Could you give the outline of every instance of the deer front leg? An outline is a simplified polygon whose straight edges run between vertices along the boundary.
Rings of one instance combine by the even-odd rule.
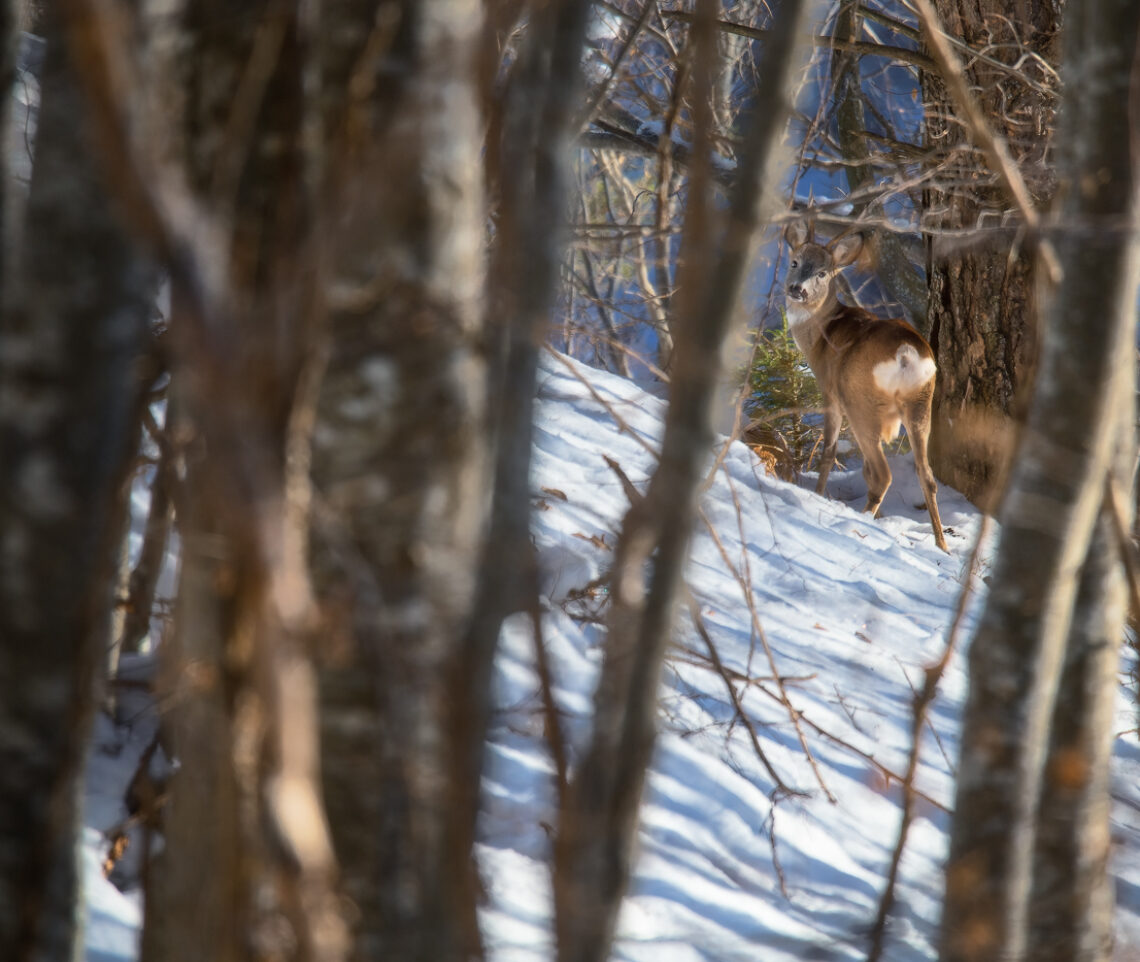
[[[829,404],[824,411],[823,450],[820,461],[818,482],[816,488],[816,494],[824,494],[828,477],[833,466],[836,456],[838,438],[842,422],[842,413],[837,405]]]

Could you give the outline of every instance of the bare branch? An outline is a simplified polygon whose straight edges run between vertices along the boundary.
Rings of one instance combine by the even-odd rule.
[[[930,0],[914,0],[927,39],[941,75],[955,104],[965,119],[971,136],[987,157],[991,167],[1021,215],[1031,236],[1038,242],[1039,251],[1052,283],[1056,284],[1060,279],[1060,265],[1054,248],[1049,240],[1040,236],[1040,218],[1020,170],[1010,154],[1006,142],[994,132],[966,84],[963,66],[951,48]]]

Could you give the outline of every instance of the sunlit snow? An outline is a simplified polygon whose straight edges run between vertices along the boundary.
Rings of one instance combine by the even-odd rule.
[[[936,550],[910,462],[903,456],[892,458],[895,481],[878,522],[856,512],[863,495],[858,471],[832,473],[831,500],[766,476],[748,448],[734,444],[704,497],[687,574],[697,610],[768,762],[795,796],[777,792],[686,608],[679,608],[660,700],[660,738],[646,790],[634,884],[621,916],[614,958],[626,962],[691,962],[853,960],[865,957],[867,930],[875,912],[898,826],[900,789],[893,775],[905,769],[913,692],[926,665],[941,655],[981,522],[961,496],[941,487],[940,503],[951,554]],[[544,634],[573,763],[589,736],[592,690],[603,657],[604,577],[628,501],[607,456],[640,488],[652,474],[665,406],[629,382],[548,354],[542,362],[532,491],[533,531],[543,570]],[[481,917],[490,957],[497,962],[548,962],[553,958],[548,860],[557,817],[530,622],[516,617],[504,627],[495,682],[496,706],[488,752],[479,848],[487,898]],[[885,957],[896,962],[933,960],[944,851],[966,669],[961,651],[951,662],[924,737],[916,787],[921,793],[905,856]],[[138,892],[122,895],[101,875],[102,831],[122,817],[121,790],[135,768],[145,731],[100,726],[90,766],[86,863],[90,962],[132,960],[140,915]],[[1140,948],[1140,747],[1134,733],[1117,737],[1114,819],[1119,959],[1136,958]],[[1136,728],[1129,694],[1122,686],[1117,731]],[[972,581],[975,595],[964,625],[969,636],[986,572],[984,560]],[[799,732],[778,696],[777,675],[799,717]]]

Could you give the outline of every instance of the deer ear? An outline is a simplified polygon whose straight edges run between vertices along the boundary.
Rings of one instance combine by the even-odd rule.
[[[864,242],[863,235],[859,233],[840,236],[829,244],[828,248],[832,255],[834,267],[844,267],[852,263],[859,255],[862,250]]]
[[[786,227],[784,233],[785,240],[793,248],[797,248],[808,242],[811,238],[812,232],[810,225],[804,220],[797,219],[789,223]]]

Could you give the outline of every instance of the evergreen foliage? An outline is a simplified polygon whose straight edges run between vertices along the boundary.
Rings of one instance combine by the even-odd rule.
[[[786,316],[782,314],[782,327],[758,330],[747,379],[749,391],[743,407],[749,422],[744,432],[744,440],[773,465],[778,476],[789,477],[807,467],[813,455],[820,429],[819,411],[822,405],[822,398],[815,379],[789,329]]]

